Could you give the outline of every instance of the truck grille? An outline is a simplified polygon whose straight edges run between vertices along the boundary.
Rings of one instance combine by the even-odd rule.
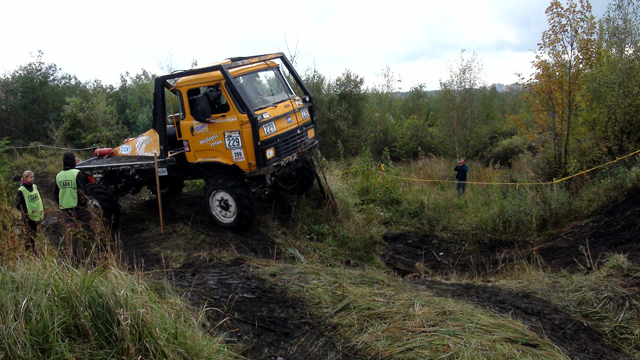
[[[286,139],[284,139],[276,144],[276,153],[280,159],[288,156],[303,148],[305,144],[309,141],[306,130],[303,132],[298,134],[298,133],[291,137]]]

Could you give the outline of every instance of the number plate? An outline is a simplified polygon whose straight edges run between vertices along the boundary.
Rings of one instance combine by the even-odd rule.
[[[238,149],[242,148],[242,144],[241,140],[240,133],[239,131],[228,131],[224,133],[225,139],[225,144],[227,149],[229,150],[234,149]]]
[[[300,111],[303,119],[307,120],[310,116],[308,111],[309,110],[305,108]]]
[[[276,132],[277,130],[274,122],[271,122],[262,126],[265,134],[265,136],[269,135]]]
[[[158,175],[161,176],[166,176],[168,175],[168,171],[167,168],[158,168]]]

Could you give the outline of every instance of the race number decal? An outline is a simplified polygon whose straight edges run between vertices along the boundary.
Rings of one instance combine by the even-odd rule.
[[[235,162],[245,161],[244,154],[242,149],[235,149],[237,150],[232,150],[232,153],[234,161]]]
[[[239,130],[235,130],[237,131],[230,131],[224,132],[225,140],[225,142],[227,150],[237,149],[241,149],[242,148],[242,144]]]
[[[271,122],[262,126],[265,134],[265,136],[267,136],[271,134],[276,132],[277,130],[274,122]]]

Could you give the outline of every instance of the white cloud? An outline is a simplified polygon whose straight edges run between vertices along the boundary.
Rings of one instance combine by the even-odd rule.
[[[448,77],[446,61],[455,59],[462,48],[476,53],[484,65],[487,82],[509,83],[515,81],[514,71],[530,74],[530,60],[546,24],[545,10],[550,2],[535,0],[460,0],[456,2],[397,0],[392,2],[333,0],[318,2],[285,0],[274,3],[259,1],[227,2],[205,1],[130,1],[116,0],[108,2],[64,1],[55,2],[36,0],[28,3],[11,2],[3,5],[4,18],[0,30],[5,34],[3,55],[0,59],[0,71],[11,71],[30,61],[30,54],[43,49],[45,61],[55,63],[65,72],[77,75],[82,80],[99,79],[106,83],[118,83],[120,75],[128,71],[134,74],[143,68],[156,73],[162,73],[160,65],[166,66],[170,53],[173,69],[188,68],[194,58],[201,64],[216,61],[233,56],[242,56],[280,51],[287,53],[287,43],[291,52],[298,43],[300,70],[314,66],[327,77],[335,78],[348,69],[364,77],[369,87],[376,82],[376,77],[387,66],[404,81],[400,84],[406,89],[418,83],[426,83],[428,89],[438,89],[438,80]],[[600,16],[606,8],[606,1],[594,1],[594,12]]]

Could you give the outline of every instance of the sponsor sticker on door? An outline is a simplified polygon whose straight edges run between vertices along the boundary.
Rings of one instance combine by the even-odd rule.
[[[203,123],[199,125],[196,124],[194,127],[194,132],[197,133],[208,133],[208,125],[207,123]]]
[[[234,161],[235,162],[245,161],[245,159],[244,154],[242,149],[235,149],[237,150],[232,150],[232,153]]]

